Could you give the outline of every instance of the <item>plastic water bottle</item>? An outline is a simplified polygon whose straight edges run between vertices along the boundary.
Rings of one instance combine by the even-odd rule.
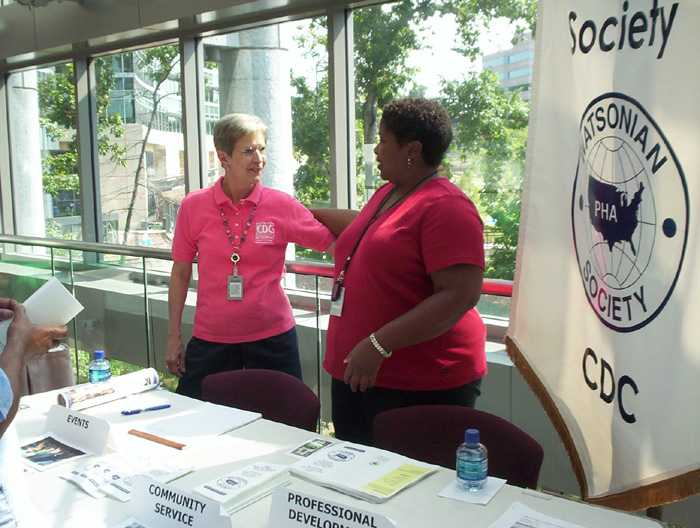
[[[103,350],[94,350],[93,360],[90,363],[88,369],[88,378],[90,383],[97,383],[105,381],[111,378],[111,370],[109,361],[105,358],[105,354]]]
[[[465,441],[458,447],[456,455],[456,461],[457,481],[463,488],[469,491],[478,491],[482,489],[486,482],[488,474],[488,455],[486,447],[480,443],[480,436],[479,429],[470,429],[465,430]]]

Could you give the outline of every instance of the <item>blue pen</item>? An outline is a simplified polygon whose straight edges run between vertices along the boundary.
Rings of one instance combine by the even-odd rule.
[[[154,411],[166,409],[170,408],[172,406],[169,404],[163,404],[141,409],[125,410],[121,411],[121,414],[127,416],[138,414],[142,412]]]

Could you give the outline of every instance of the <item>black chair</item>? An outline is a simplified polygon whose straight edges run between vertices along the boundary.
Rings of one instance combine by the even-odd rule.
[[[481,441],[488,449],[489,475],[506,479],[513,486],[536,488],[544,453],[539,443],[512,423],[494,415],[467,407],[452,405],[420,405],[389,410],[378,414],[373,421],[373,437],[375,446],[419,460],[449,468],[455,469],[457,446],[464,441],[465,428],[479,428]]]
[[[247,369],[243,370],[228,371],[206,376],[202,383],[202,399],[213,403],[261,413],[264,418],[311,431],[316,431],[320,410],[320,402],[314,393],[299,379],[283,372],[260,369]]]

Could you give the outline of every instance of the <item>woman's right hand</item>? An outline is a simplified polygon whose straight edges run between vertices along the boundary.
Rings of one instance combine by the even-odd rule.
[[[169,371],[180,378],[185,371],[185,350],[183,346],[181,336],[179,335],[169,335],[168,337],[166,353],[166,364]]]

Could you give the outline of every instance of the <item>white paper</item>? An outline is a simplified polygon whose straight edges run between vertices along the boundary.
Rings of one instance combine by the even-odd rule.
[[[198,443],[206,442],[208,438],[228,432],[248,424],[260,418],[262,414],[213,404],[205,402],[198,406],[175,415],[152,421],[147,425],[138,429],[171,440],[182,443],[188,446]]]
[[[195,488],[194,491],[222,505],[227,514],[231,514],[270,494],[276,488],[289,482],[288,467],[277,464],[258,462],[220,476]]]
[[[334,442],[330,440],[318,437],[319,438],[313,438],[304,442],[288,452],[288,454],[298,458],[308,458],[316,452],[334,444]]]
[[[83,307],[58,279],[52,277],[36,291],[23,303],[29,318],[33,324],[40,325],[65,325],[84,309]]]
[[[325,448],[291,466],[291,470],[294,475],[368,501],[378,503],[383,502],[437,470],[436,466],[421,462],[387,451],[352,443],[340,443]]]
[[[505,486],[506,480],[494,477],[488,477],[483,489],[476,491],[469,491],[461,487],[459,483],[455,480],[449,483],[443,490],[438,493],[438,496],[461,501],[469,503],[485,505]]]
[[[491,524],[489,528],[583,528],[579,525],[542,514],[518,502],[514,502],[511,506],[501,517]]]

